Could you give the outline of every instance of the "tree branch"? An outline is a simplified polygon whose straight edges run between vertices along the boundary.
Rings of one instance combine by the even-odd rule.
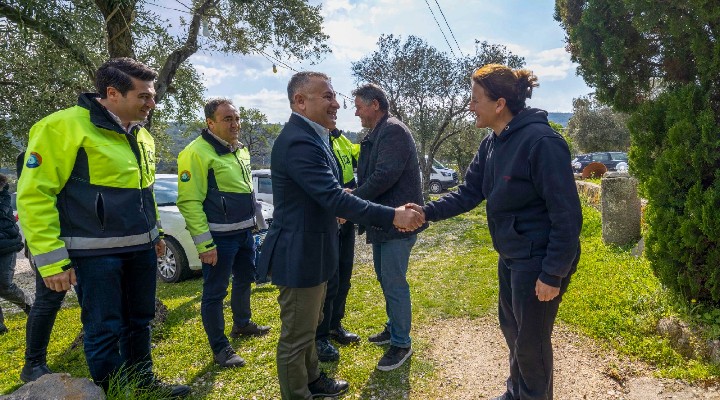
[[[87,56],[82,48],[78,47],[65,36],[44,22],[40,21],[25,13],[20,9],[12,6],[4,1],[0,1],[0,15],[6,18],[10,21],[18,25],[24,26],[45,37],[59,48],[65,51],[75,60],[80,64],[91,81],[94,81],[95,73],[97,66]]]
[[[186,39],[182,46],[176,49],[169,55],[160,71],[155,87],[156,91],[155,101],[160,102],[164,98],[171,83],[180,65],[197,51],[199,47],[197,40],[202,18],[208,10],[216,6],[220,0],[205,0],[199,4],[195,10],[191,21],[189,25]]]

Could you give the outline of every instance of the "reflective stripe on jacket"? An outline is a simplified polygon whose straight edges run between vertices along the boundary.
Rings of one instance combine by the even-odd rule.
[[[330,142],[337,162],[341,169],[344,187],[355,187],[353,167],[356,166],[360,151],[360,145],[353,143],[339,131],[330,133]]]
[[[22,174],[18,183],[18,206],[19,220],[38,270],[43,277],[55,275],[69,268],[71,256],[83,256],[112,254],[150,248],[159,235],[159,217],[152,190],[155,172],[155,153],[154,140],[146,129],[136,125],[130,133],[125,132],[96,99],[97,94],[81,94],[76,106],[51,114],[34,125],[31,130]]]
[[[255,205],[250,166],[250,155],[248,149],[243,147],[232,152],[225,146],[219,143],[205,128],[199,137],[192,141],[178,156],[178,198],[177,205],[184,218],[199,253],[209,251],[216,247],[213,240],[213,235],[222,235],[254,227],[256,223],[255,218]]]

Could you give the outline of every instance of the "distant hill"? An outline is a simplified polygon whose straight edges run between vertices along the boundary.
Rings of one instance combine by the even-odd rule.
[[[549,112],[548,115],[548,119],[553,122],[557,123],[563,126],[563,127],[567,127],[568,122],[570,118],[571,118],[573,114],[572,113],[556,112]]]

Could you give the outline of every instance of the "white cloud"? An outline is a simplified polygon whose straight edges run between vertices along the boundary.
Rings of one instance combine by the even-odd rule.
[[[291,112],[286,92],[263,89],[258,92],[246,94],[234,94],[230,96],[235,104],[247,108],[254,108],[258,109],[265,114],[269,122],[286,122]]]
[[[574,68],[573,64],[570,59],[570,55],[566,52],[564,48],[557,48],[553,49],[545,50],[532,54],[527,57],[527,67],[532,70],[539,77],[541,81],[553,81],[562,80],[568,77],[568,76]]]

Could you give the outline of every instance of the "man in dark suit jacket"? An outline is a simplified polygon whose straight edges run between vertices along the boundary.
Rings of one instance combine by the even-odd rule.
[[[288,95],[293,113],[274,143],[271,158],[271,168],[274,203],[273,223],[266,238],[258,265],[260,277],[271,272],[273,283],[279,287],[278,302],[280,306],[281,331],[277,352],[277,367],[282,399],[308,399],[316,397],[335,397],[348,390],[348,382],[332,379],[319,371],[315,340],[316,328],[321,319],[327,281],[337,271],[339,260],[338,224],[336,217],[388,230],[395,226],[410,229],[418,228],[425,221],[414,211],[402,206],[395,209],[370,203],[344,192],[339,182],[340,174],[328,142],[328,131],[335,128],[336,114],[339,106],[328,76],[321,73],[305,71],[294,75],[288,85]]]
[[[358,186],[352,193],[361,198],[391,207],[422,202],[421,178],[416,147],[411,132],[402,122],[388,114],[388,100],[383,90],[376,85],[366,84],[353,91],[355,98],[356,116],[360,117],[362,126],[372,131],[360,142],[361,150],[358,162]],[[385,297],[387,317],[386,325],[381,332],[370,337],[369,341],[379,345],[389,343],[389,347],[378,363],[377,370],[388,371],[400,367],[412,354],[410,331],[412,315],[409,285],[406,278],[410,253],[420,230],[409,232],[395,230],[383,231],[367,226],[367,242],[372,244],[375,271]]]

